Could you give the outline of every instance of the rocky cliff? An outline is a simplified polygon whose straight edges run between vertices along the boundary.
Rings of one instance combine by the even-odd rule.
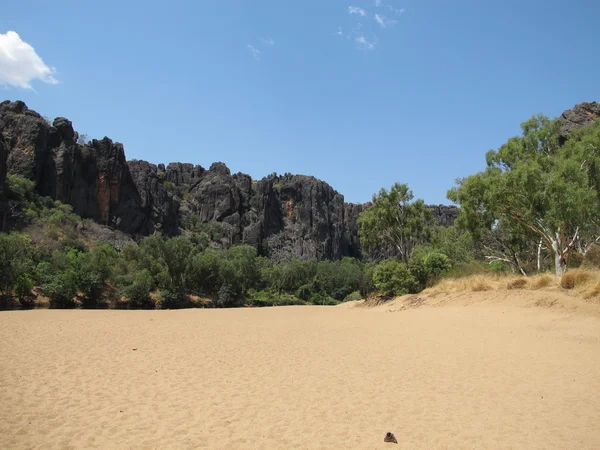
[[[140,237],[159,231],[170,236],[191,231],[210,231],[212,239],[226,246],[245,242],[258,248],[261,253],[275,259],[291,256],[302,258],[339,258],[343,256],[360,256],[357,220],[360,213],[368,206],[345,203],[343,196],[326,183],[313,177],[297,175],[270,176],[256,182],[243,173],[232,174],[223,163],[215,163],[208,169],[190,164],[172,163],[167,166],[134,160],[126,162],[123,146],[107,138],[80,144],[70,121],[64,118],[57,118],[50,124],[21,101],[0,103],[0,142],[0,177],[4,177],[7,170],[33,180],[39,193],[71,205],[77,214],[135,237]],[[456,208],[449,206],[432,206],[434,214],[444,226],[452,225],[457,215]],[[6,167],[2,165],[6,155]]]
[[[562,145],[573,131],[589,125],[596,119],[600,118],[600,103],[596,102],[585,102],[577,105],[573,108],[564,112],[559,119],[559,139]]]

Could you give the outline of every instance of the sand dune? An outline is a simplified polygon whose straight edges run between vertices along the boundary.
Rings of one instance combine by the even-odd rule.
[[[351,448],[365,449],[600,448],[600,315],[597,307],[557,294],[521,291],[409,296],[372,309],[358,303],[334,307],[290,307],[263,309],[163,311],[20,311],[0,313],[0,448],[85,448],[328,449]],[[395,433],[399,445],[382,442],[387,430]]]

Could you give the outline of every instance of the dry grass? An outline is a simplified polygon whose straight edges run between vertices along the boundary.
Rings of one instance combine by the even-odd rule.
[[[589,299],[597,298],[600,294],[600,281],[593,286],[585,291],[583,294],[584,298]]]
[[[534,277],[532,279],[531,287],[534,289],[541,289],[545,288],[549,286],[555,281],[555,277],[553,277],[547,274],[542,274]]]
[[[443,279],[433,287],[427,289],[426,293],[434,294],[441,293],[479,292],[484,291],[521,290],[525,289],[555,291],[569,291],[575,296],[587,299],[600,299],[600,270],[594,269],[571,269],[560,279],[548,273],[536,275],[527,278],[513,275],[493,274],[480,274],[463,278],[449,278]]]
[[[562,276],[560,284],[562,288],[567,289],[573,289],[587,283],[591,278],[597,278],[598,273],[583,269],[576,269],[567,272]]]
[[[480,276],[476,276],[466,280],[470,288],[474,292],[479,292],[492,290],[493,288],[492,284],[487,281],[486,277]]]
[[[528,280],[525,278],[518,278],[508,281],[507,285],[507,289],[511,290],[518,289],[524,289],[528,284]]]

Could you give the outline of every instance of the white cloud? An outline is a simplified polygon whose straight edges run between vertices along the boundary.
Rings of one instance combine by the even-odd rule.
[[[259,40],[265,45],[272,46],[276,45],[275,44],[275,42],[272,38],[268,38],[268,39],[263,38]]]
[[[375,48],[375,42],[369,41],[362,35],[355,38],[355,41],[357,48],[361,49],[374,50]]]
[[[56,71],[54,68],[47,66],[37,54],[32,46],[22,40],[16,32],[12,31],[8,31],[5,35],[0,33],[0,85],[8,85],[27,89],[31,89],[31,82],[36,79],[51,84],[56,84],[59,82],[53,76]]]
[[[379,7],[382,6],[382,0],[375,0],[375,6]]]
[[[385,17],[385,16],[377,14],[374,15],[375,19],[379,25],[383,28],[386,28],[387,26],[396,24],[398,22],[395,20],[390,20]]]
[[[403,14],[405,11],[405,9],[398,9],[388,5],[388,8],[397,15]]]
[[[349,14],[357,14],[364,17],[367,14],[365,10],[359,7],[349,6],[348,9]]]
[[[338,31],[335,33],[339,36],[343,36],[343,31],[341,27],[338,27]]]
[[[257,61],[260,57],[260,51],[255,47],[249,44],[247,46],[250,50],[255,59],[257,59]]]

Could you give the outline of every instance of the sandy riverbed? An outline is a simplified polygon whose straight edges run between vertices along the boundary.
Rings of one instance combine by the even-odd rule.
[[[61,311],[47,310],[0,312],[0,448],[183,448],[232,449],[353,448],[365,449],[600,448],[600,315],[590,306],[579,308],[574,300],[550,301],[540,293],[501,294],[481,293],[397,301],[371,310],[355,304],[336,307],[291,307],[260,309],[160,311]],[[399,445],[383,443],[385,432],[395,432]]]

